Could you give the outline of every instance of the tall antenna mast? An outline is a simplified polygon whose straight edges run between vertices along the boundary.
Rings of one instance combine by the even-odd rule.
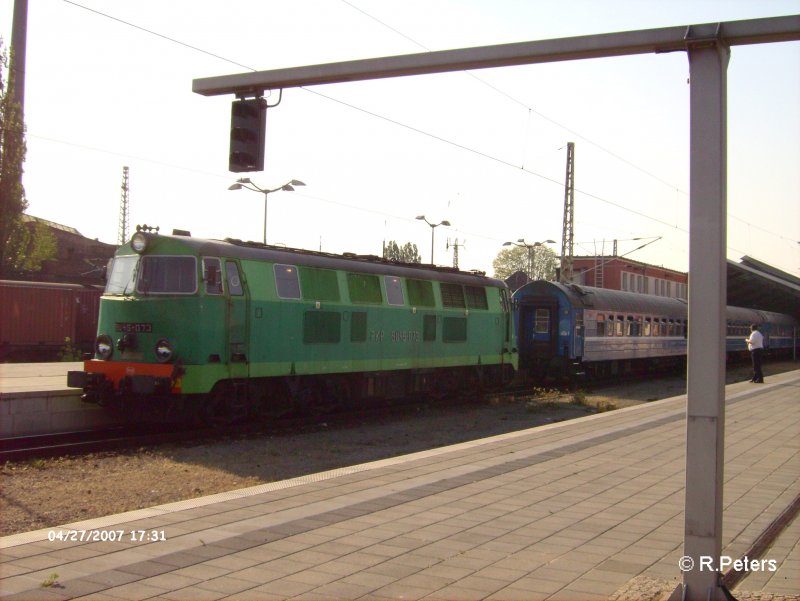
[[[569,142],[567,146],[567,158],[562,237],[560,280],[563,283],[572,281],[573,275],[574,228],[574,142]]]
[[[128,239],[128,234],[130,229],[129,220],[129,170],[128,166],[124,166],[122,179],[120,207],[118,231],[118,243],[121,245],[126,243]]]

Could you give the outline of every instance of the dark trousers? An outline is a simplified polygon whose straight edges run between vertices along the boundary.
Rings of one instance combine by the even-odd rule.
[[[752,364],[753,368],[753,382],[763,382],[762,361],[763,349],[759,348],[751,351]]]

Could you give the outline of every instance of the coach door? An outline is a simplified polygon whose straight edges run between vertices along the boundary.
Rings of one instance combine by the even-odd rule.
[[[225,274],[228,286],[227,315],[228,337],[228,356],[231,378],[237,378],[247,377],[249,369],[248,342],[248,297],[237,262],[230,260],[225,260]]]
[[[520,368],[528,368],[540,363],[544,359],[548,359],[557,353],[557,334],[558,312],[557,301],[550,299],[540,299],[532,298],[520,306],[519,346],[520,350]]]

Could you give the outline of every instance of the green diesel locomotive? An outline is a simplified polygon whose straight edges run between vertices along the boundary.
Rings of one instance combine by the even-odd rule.
[[[276,415],[300,407],[348,401],[401,397],[416,393],[440,394],[465,388],[500,385],[512,376],[517,366],[509,291],[504,283],[480,274],[439,267],[391,262],[374,256],[336,255],[226,240],[218,241],[140,231],[114,255],[101,303],[94,359],[85,361],[83,371],[70,371],[67,385],[83,389],[86,401],[117,408],[137,418],[171,418],[200,417],[212,422],[225,422],[255,415]]]

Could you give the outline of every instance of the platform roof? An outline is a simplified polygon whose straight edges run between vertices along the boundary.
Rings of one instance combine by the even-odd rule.
[[[729,305],[750,307],[789,314],[800,319],[800,278],[796,277],[750,257],[746,256],[741,258],[739,263],[727,260],[727,301]]]

